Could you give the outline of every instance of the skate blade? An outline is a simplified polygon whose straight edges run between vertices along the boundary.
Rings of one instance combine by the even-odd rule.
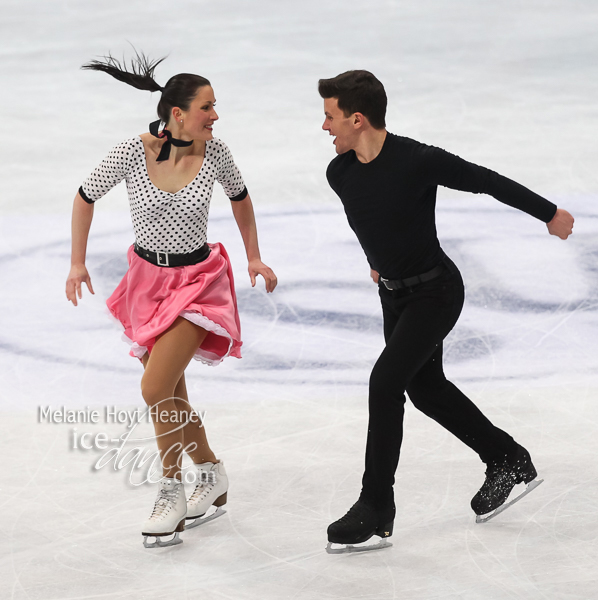
[[[520,500],[525,496],[531,492],[541,484],[545,480],[541,479],[537,479],[528,483],[524,491],[513,499],[506,503],[502,505],[492,512],[485,515],[476,515],[476,523],[484,523],[489,521]]]
[[[326,552],[329,554],[343,554],[365,552],[387,548],[393,545],[386,539],[381,539],[378,543],[374,544],[338,544],[331,542],[327,543]]]
[[[183,541],[179,536],[179,532],[175,532],[172,538],[168,540],[164,541],[161,538],[161,536],[144,535],[144,539],[143,544],[145,548],[155,548],[160,547],[160,548],[172,546],[177,545],[183,543]],[[154,537],[156,541],[152,542],[148,542],[148,538]]]
[[[208,512],[201,516],[194,518],[187,518],[188,520],[185,526],[185,530],[186,530],[202,525],[219,517],[225,514],[226,512],[223,507],[217,507],[215,511],[211,513]]]

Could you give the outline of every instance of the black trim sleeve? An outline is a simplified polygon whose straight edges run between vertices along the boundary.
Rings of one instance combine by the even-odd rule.
[[[94,204],[94,201],[88,198],[88,197],[81,186],[78,191],[78,192],[85,202],[89,204]]]
[[[248,191],[246,187],[244,187],[244,188],[240,193],[235,196],[231,198],[228,199],[233,202],[240,201],[244,200],[247,196],[248,195]]]

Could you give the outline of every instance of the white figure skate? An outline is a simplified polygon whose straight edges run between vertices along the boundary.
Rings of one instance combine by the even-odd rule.
[[[164,478],[159,481],[159,490],[152,514],[142,527],[142,534],[144,538],[144,546],[148,548],[165,547],[179,544],[183,542],[179,537],[179,532],[184,530],[186,511],[186,502],[183,484],[175,478]],[[173,535],[171,539],[162,542],[161,537]],[[154,537],[156,541],[148,543],[148,537]]]
[[[228,479],[224,466],[222,462],[216,463],[207,462],[194,465],[197,470],[197,481],[196,486],[187,503],[187,523],[185,528],[189,529],[204,524],[221,516],[226,512],[223,508],[227,501]]]

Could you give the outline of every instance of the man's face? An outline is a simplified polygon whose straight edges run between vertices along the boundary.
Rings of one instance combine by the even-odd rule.
[[[342,154],[354,148],[358,138],[357,132],[354,126],[354,121],[353,114],[346,118],[343,112],[338,106],[338,100],[335,98],[324,98],[325,121],[322,126],[322,129],[329,132],[329,134],[335,137],[333,142],[336,148],[337,154]]]

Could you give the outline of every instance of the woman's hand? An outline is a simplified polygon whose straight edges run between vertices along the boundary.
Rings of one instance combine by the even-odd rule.
[[[248,268],[252,287],[254,287],[256,283],[256,279],[257,275],[261,275],[264,278],[267,292],[273,292],[277,284],[277,279],[273,271],[259,259],[256,259],[249,261]]]
[[[66,292],[67,300],[72,302],[77,307],[77,298],[82,299],[82,283],[85,282],[92,295],[94,293],[89,274],[84,264],[76,264],[71,266],[71,269],[66,284]]]
[[[373,282],[377,284],[379,281],[379,273],[373,269],[370,269],[370,275],[373,281]]]

